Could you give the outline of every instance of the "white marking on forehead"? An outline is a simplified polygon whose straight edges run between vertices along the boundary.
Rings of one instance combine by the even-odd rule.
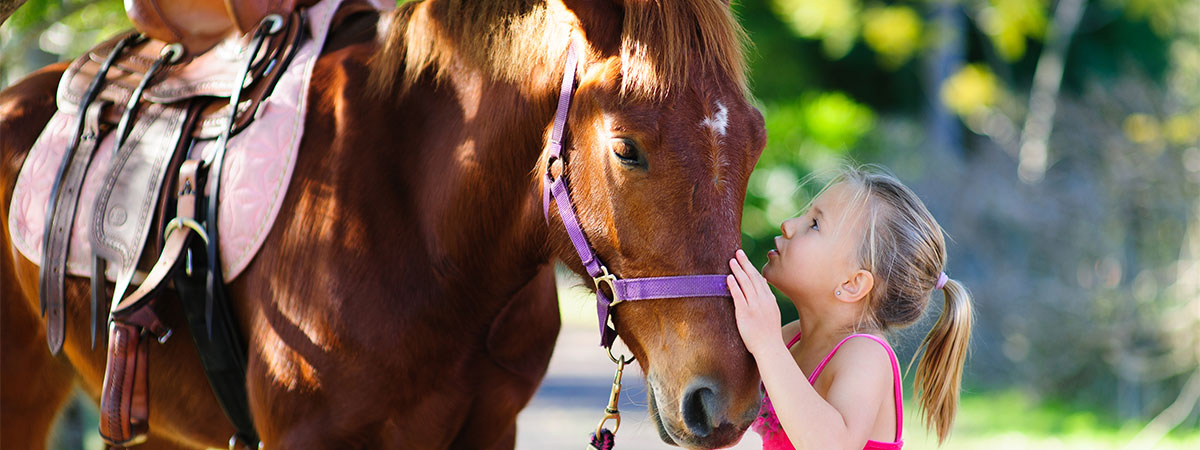
[[[726,130],[728,123],[728,110],[720,101],[716,101],[715,104],[717,112],[713,116],[705,118],[701,123],[701,126],[711,128],[717,135],[722,137],[725,136]]]

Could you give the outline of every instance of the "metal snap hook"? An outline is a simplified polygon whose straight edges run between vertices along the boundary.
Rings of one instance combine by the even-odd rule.
[[[615,434],[619,429],[621,421],[620,413],[618,407],[623,372],[626,362],[623,356],[617,363],[618,366],[615,374],[608,404],[605,409],[605,413],[595,430],[596,436],[600,436],[605,424],[609,419],[613,419],[615,424],[611,434]]]

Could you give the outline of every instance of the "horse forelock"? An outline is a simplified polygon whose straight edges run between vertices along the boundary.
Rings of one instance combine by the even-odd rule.
[[[626,2],[620,49],[623,71],[621,91],[625,94],[650,99],[660,98],[678,90],[699,74],[689,73],[696,68],[716,74],[726,74],[741,94],[747,94],[746,79],[746,65],[743,48],[748,39],[744,30],[735,19],[728,4],[721,0],[677,1],[648,0]]]
[[[521,83],[559,58],[567,45],[567,31],[574,20],[557,17],[568,12],[557,1],[531,0],[490,1],[478,0],[428,1],[404,5],[383,19],[382,45],[374,60],[373,86],[380,92],[404,91],[430,69],[435,79],[443,78],[459,61],[468,61],[498,80]],[[697,70],[727,77],[741,94],[746,94],[746,64],[743,49],[748,38],[724,0],[645,0],[625,2],[619,54],[622,66],[621,94],[643,99],[660,99],[693,82]]]

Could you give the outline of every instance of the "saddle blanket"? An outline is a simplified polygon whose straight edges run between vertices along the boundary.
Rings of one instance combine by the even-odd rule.
[[[303,135],[311,74],[324,43],[329,26],[342,0],[325,0],[304,12],[308,36],[278,81],[271,95],[262,101],[253,123],[229,139],[220,183],[221,191],[218,208],[221,260],[225,281],[233,280],[246,268],[266,238],[285,197]],[[47,208],[57,170],[72,137],[77,114],[60,109],[51,119],[25,160],[12,195],[8,225],[15,248],[34,264],[42,263]],[[71,236],[67,265],[68,274],[87,277],[91,275],[92,248],[89,239],[89,227],[96,198],[114,153],[115,133],[108,133],[97,150],[86,175]],[[191,152],[192,159],[208,153],[216,146],[216,139],[196,141]],[[115,280],[119,268],[109,264],[107,279]],[[66,77],[59,86],[60,96],[66,87]]]

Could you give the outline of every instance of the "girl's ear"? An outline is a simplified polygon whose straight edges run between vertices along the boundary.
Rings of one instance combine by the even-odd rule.
[[[849,278],[839,285],[838,289],[835,293],[835,297],[840,301],[848,303],[855,303],[867,297],[874,285],[874,279],[872,273],[866,270],[861,269],[852,273]]]

